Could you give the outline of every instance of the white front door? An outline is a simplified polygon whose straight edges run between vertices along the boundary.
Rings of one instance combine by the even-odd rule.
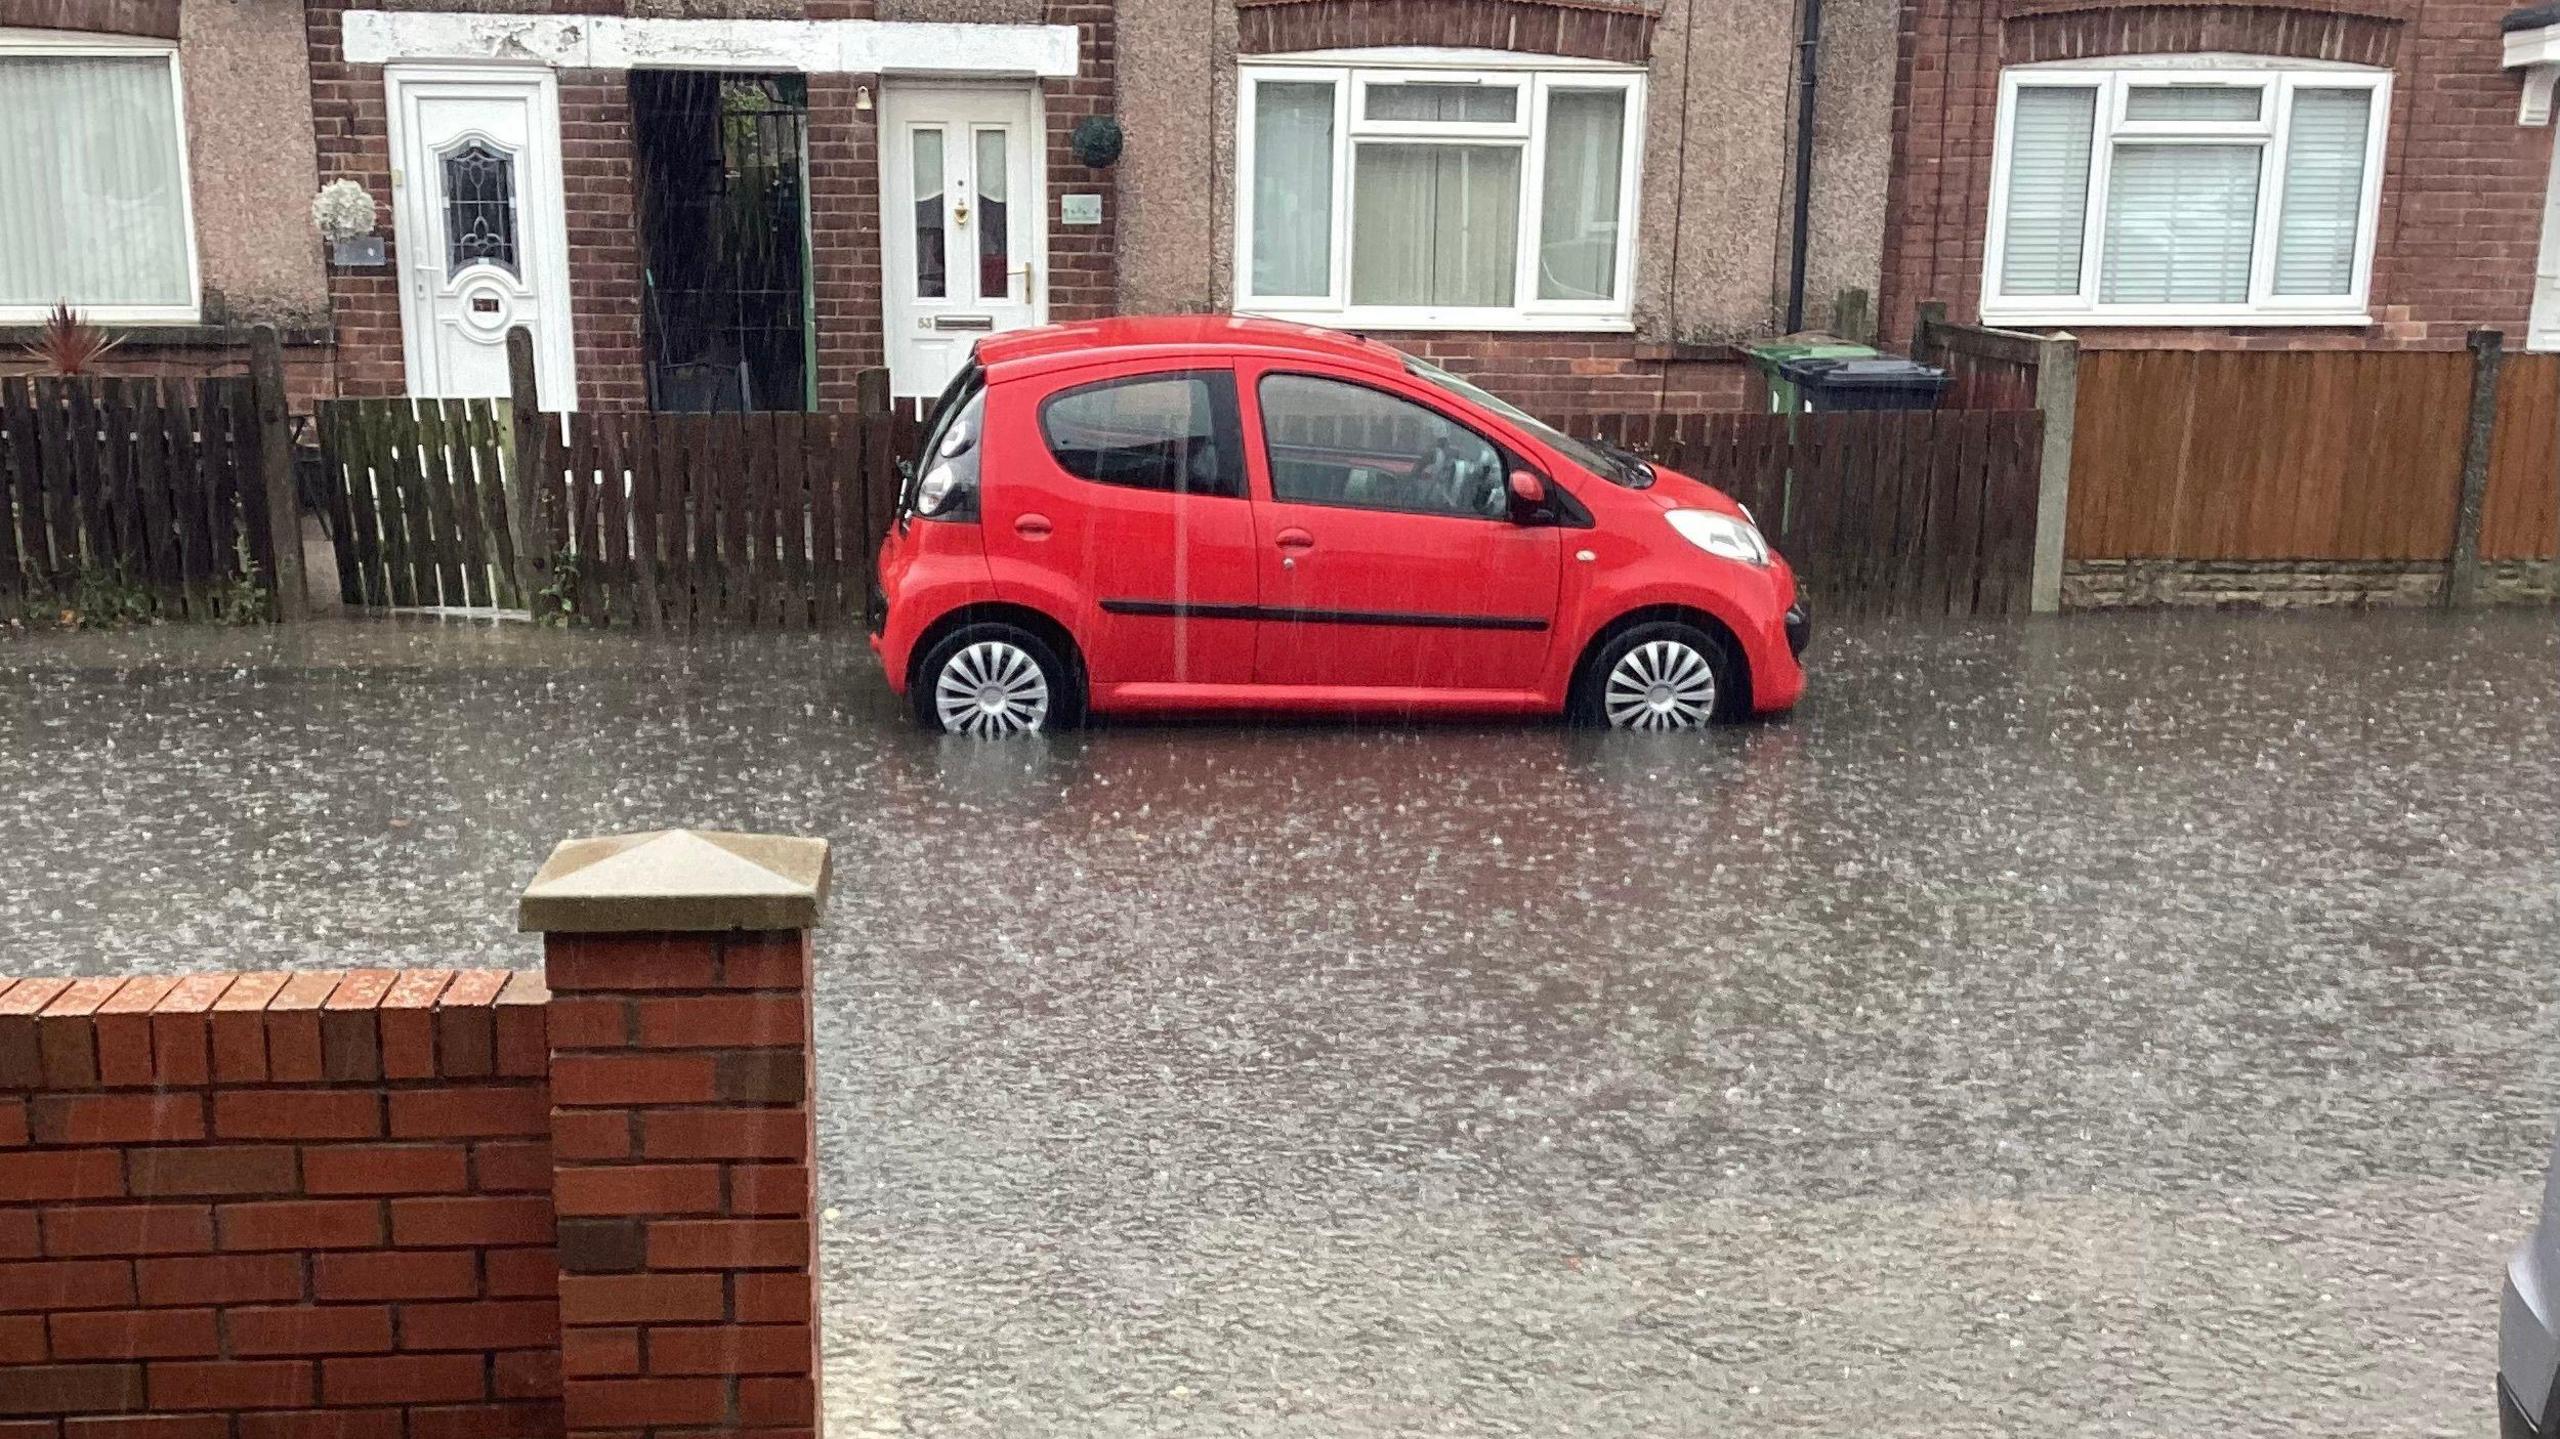
[[[552,410],[576,408],[555,80],[550,70],[438,70],[394,66],[385,71],[394,167],[394,217],[408,390],[412,395],[448,397],[506,396],[509,392],[506,335],[518,324],[532,330],[542,405]]]
[[[903,85],[885,89],[881,109],[885,347],[894,395],[937,395],[982,335],[1044,323],[1046,278],[1045,161],[1037,91],[1028,85],[995,89]]]
[[[2547,182],[2543,223],[2527,337],[2527,348],[2534,351],[2560,351],[2560,144],[2555,144],[2553,161]]]

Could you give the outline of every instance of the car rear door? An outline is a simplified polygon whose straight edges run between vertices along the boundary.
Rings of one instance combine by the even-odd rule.
[[[1225,365],[1152,363],[1097,367],[1039,381],[1041,389],[1020,415],[1021,435],[1001,480],[985,490],[983,523],[1000,590],[1008,572],[1039,574],[1042,588],[1073,609],[1090,681],[1106,704],[1110,688],[1132,685],[1247,684],[1252,676],[1258,576],[1233,370]]]
[[[1378,379],[1294,364],[1245,365],[1248,453],[1256,464],[1255,525],[1263,621],[1256,645],[1254,677],[1262,685],[1510,691],[1534,689],[1545,665],[1560,584],[1561,544],[1557,529],[1511,522],[1506,482],[1510,460],[1503,450],[1442,405]]]

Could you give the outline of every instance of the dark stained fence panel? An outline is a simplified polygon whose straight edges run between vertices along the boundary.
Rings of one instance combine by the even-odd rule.
[[[320,502],[326,513],[345,603],[373,607],[524,608],[515,578],[516,543],[508,524],[506,438],[510,431],[492,400],[330,399],[317,406],[323,478]]]
[[[15,612],[67,604],[80,589],[109,587],[168,618],[233,619],[244,603],[272,611],[275,558],[258,480],[254,414],[248,380],[70,379],[0,377],[0,604]]]
[[[2034,410],[1930,410],[1796,414],[1590,415],[1561,422],[1568,433],[1596,436],[1717,487],[1751,510],[1816,604],[1831,614],[1976,615],[2023,613],[2027,609],[2042,420]]]
[[[542,426],[559,437],[537,466],[535,499],[548,552],[563,557],[576,575],[568,614],[579,623],[643,628],[728,626],[796,630],[854,627],[867,619],[874,556],[889,522],[899,483],[898,461],[919,439],[917,421],[905,414],[579,412],[544,416]]]

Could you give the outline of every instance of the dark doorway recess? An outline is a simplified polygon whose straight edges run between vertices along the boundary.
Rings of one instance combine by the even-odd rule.
[[[806,194],[807,84],[802,76],[634,70],[630,82],[640,179],[640,230],[644,267],[644,327],[650,408],[660,411],[806,410],[814,407]]]

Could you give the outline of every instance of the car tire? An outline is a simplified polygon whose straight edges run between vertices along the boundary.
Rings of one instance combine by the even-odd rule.
[[[986,738],[1005,738],[1075,727],[1083,719],[1084,701],[1079,673],[1049,641],[1027,628],[997,620],[962,625],[932,645],[918,668],[909,696],[917,721],[930,731]]]
[[[1567,719],[1576,725],[1656,731],[1695,728],[1732,720],[1740,713],[1742,696],[1735,661],[1721,638],[1698,626],[1678,620],[1659,620],[1633,625],[1598,647],[1577,676],[1567,706]]]

